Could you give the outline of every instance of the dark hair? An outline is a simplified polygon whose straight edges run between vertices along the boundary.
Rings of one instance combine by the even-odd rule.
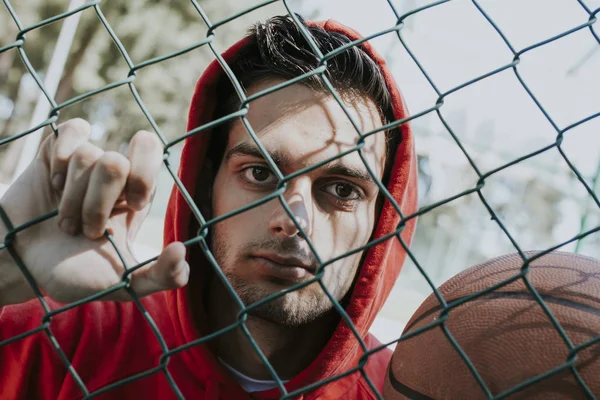
[[[314,53],[298,27],[289,15],[272,17],[265,22],[254,25],[249,31],[250,45],[246,46],[237,54],[234,62],[230,64],[230,68],[242,86],[246,90],[253,84],[265,79],[275,77],[290,79],[314,70],[319,64],[319,59]],[[334,88],[344,99],[353,100],[369,99],[373,101],[384,124],[394,120],[391,97],[381,70],[372,58],[359,46],[353,46],[328,60],[325,74]],[[299,20],[312,36],[321,53],[326,54],[350,42],[349,38],[340,33],[327,31],[317,27],[308,27],[302,17],[298,15]],[[216,118],[221,117],[239,110],[240,102],[229,79],[223,78],[218,84]],[[216,172],[219,167],[227,142],[227,136],[233,119],[216,128],[211,138],[211,143],[208,154]],[[400,133],[396,128],[386,132],[387,141],[386,158],[383,180],[387,184],[395,152],[401,138]],[[298,82],[323,94],[330,92],[317,74]]]

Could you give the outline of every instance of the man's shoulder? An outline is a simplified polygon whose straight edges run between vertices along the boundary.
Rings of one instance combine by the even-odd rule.
[[[365,367],[365,371],[371,379],[374,385],[381,391],[383,388],[385,377],[393,352],[390,348],[383,346],[381,342],[372,334],[369,334],[365,339],[365,344],[369,350],[374,350],[375,352],[371,354]]]
[[[391,349],[382,345],[382,343],[372,334],[368,334],[364,340],[366,347],[370,350],[374,351],[369,357],[366,368],[374,373],[378,376],[386,372],[388,366],[391,359],[393,353]]]
[[[374,335],[369,333],[363,340],[368,350],[374,352],[369,355],[368,360],[363,369],[378,392],[382,394],[385,378],[392,354],[392,350],[384,346]],[[349,386],[343,394],[339,393],[329,393],[327,398],[344,398],[356,400],[373,400],[377,398],[368,382],[361,376],[359,376],[355,385]]]
[[[378,350],[372,355],[381,358],[391,358],[392,351],[389,347],[385,347],[377,337],[371,333],[367,333],[369,334],[364,338],[364,342],[366,346],[369,350]]]

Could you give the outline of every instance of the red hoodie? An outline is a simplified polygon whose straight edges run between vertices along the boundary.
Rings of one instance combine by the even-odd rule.
[[[224,369],[204,344],[181,347],[203,336],[197,327],[202,325],[202,306],[196,303],[204,289],[203,283],[192,279],[189,285],[179,290],[161,292],[142,299],[141,303],[91,302],[55,315],[45,327],[57,341],[53,343],[44,329],[7,343],[16,336],[40,328],[46,321],[44,312],[38,300],[2,308],[0,312],[0,398],[72,399],[84,397],[81,386],[103,398],[175,398],[173,382],[184,397],[200,399],[275,399],[282,396],[279,389],[247,394]],[[344,322],[340,322],[329,341],[315,360],[303,371],[284,386],[289,393],[325,379],[329,382],[297,397],[304,399],[370,399],[375,397],[358,369],[364,352],[355,336]],[[389,293],[401,269],[406,253],[398,240],[393,238],[369,249],[354,286],[346,311],[369,350],[381,344],[368,331]],[[401,126],[402,140],[396,152],[388,189],[400,206],[404,215],[411,215],[416,209],[416,168],[412,134],[407,123]],[[213,62],[198,81],[192,101],[188,121],[188,131],[212,121],[214,109],[213,99],[218,80],[225,77],[220,64]],[[207,147],[208,131],[187,138],[181,158],[179,177],[189,193],[195,193],[195,187]],[[173,241],[186,241],[189,237],[191,211],[180,192],[174,186],[165,218],[165,245]],[[381,67],[391,95],[396,119],[406,118],[407,114],[399,91],[383,60],[367,42],[361,46]],[[387,348],[370,355],[363,370],[381,392],[391,353]],[[375,239],[396,230],[401,218],[387,201],[382,209],[376,228]],[[361,38],[356,32],[330,19],[323,23],[307,23],[329,31],[343,33],[353,41]],[[249,41],[245,37],[222,54],[229,63]],[[414,218],[406,223],[401,235],[406,244],[410,244],[416,223]],[[192,255],[191,267],[195,270],[206,270],[208,265],[205,259]],[[62,304],[46,299],[52,309],[61,308]],[[194,314],[190,299],[190,287],[194,290]],[[54,349],[58,344],[65,360]],[[146,311],[155,326],[145,317],[142,308]],[[172,351],[169,356],[161,358],[166,351]],[[160,331],[161,339],[154,332]]]

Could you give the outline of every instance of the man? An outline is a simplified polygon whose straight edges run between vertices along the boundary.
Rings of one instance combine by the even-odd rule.
[[[186,139],[178,176],[194,203],[174,186],[165,221],[165,247],[157,261],[132,271],[130,287],[144,299],[137,305],[124,288],[98,299],[53,315],[45,330],[0,346],[0,385],[5,398],[79,398],[90,392],[112,398],[162,398],[182,397],[214,399],[279,398],[284,390],[306,399],[375,398],[372,387],[381,390],[391,353],[367,332],[396,279],[406,254],[398,238],[409,244],[414,230],[414,217],[400,225],[400,214],[411,215],[416,209],[416,177],[412,138],[408,125],[389,131],[372,134],[361,140],[361,154],[354,150],[339,158],[339,154],[355,148],[360,132],[374,132],[390,121],[406,117],[402,99],[382,59],[365,43],[328,60],[327,77],[348,109],[347,115],[317,75],[261,97],[264,90],[315,69],[319,61],[290,17],[276,17],[257,27],[223,55],[248,96],[254,96],[244,118],[231,118],[211,131],[204,129]],[[7,238],[11,251],[0,249],[0,340],[4,341],[42,325],[45,313],[12,256],[17,254],[32,275],[51,310],[119,284],[124,271],[123,263],[104,233],[108,229],[128,268],[137,264],[128,248],[148,210],[163,149],[153,134],[141,131],[133,137],[127,157],[97,148],[88,142],[90,127],[83,120],[72,120],[60,125],[58,137],[50,137],[42,144],[39,156],[2,198],[0,206],[15,227],[58,208],[58,215]],[[240,102],[220,64],[212,63],[198,82],[189,112],[188,131],[239,110]],[[333,21],[322,23],[303,22],[324,54],[360,37],[354,32]],[[282,195],[293,220],[277,197],[264,200],[278,189],[279,178],[309,168],[287,180]],[[386,201],[376,180],[382,180],[397,204]],[[243,306],[253,306],[244,315],[247,332],[237,324]],[[336,308],[340,307],[354,326],[360,342]],[[279,297],[260,306],[255,303],[277,293]],[[262,359],[245,333],[249,333],[269,365]],[[246,126],[251,126],[263,149],[250,136]],[[374,350],[362,369],[364,350]],[[360,251],[368,241],[378,241],[368,251]],[[303,287],[282,295],[283,291],[299,284]],[[1,224],[0,237],[5,237],[8,228]],[[235,210],[250,205],[251,209],[237,214]],[[187,249],[182,242],[197,237]],[[231,295],[225,282],[229,282],[237,295]],[[217,331],[210,341],[197,342]],[[329,264],[319,272],[319,260]],[[212,268],[213,257],[221,269]],[[147,315],[160,333],[158,337]]]

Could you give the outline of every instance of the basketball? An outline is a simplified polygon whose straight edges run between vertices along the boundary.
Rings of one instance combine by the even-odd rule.
[[[568,339],[564,338],[521,277],[490,292],[471,299],[467,297],[517,276],[524,264],[523,259],[517,254],[502,256],[465,270],[443,284],[438,290],[447,304],[459,301],[445,316],[441,314],[443,307],[433,293],[424,301],[404,328],[403,337],[397,344],[386,377],[383,395],[386,400],[413,399],[482,399],[491,398],[556,400],[561,399],[588,399],[600,396],[600,261],[576,254],[553,252],[532,261],[526,276],[558,323]],[[464,359],[448,337],[454,338],[464,355]],[[474,371],[470,369],[465,357],[469,359]],[[528,252],[527,257],[532,258],[535,252]],[[420,333],[406,337],[422,328]],[[444,325],[449,336],[444,333]]]

